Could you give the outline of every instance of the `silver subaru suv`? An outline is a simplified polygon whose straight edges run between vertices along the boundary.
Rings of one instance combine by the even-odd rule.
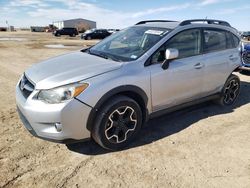
[[[105,39],[92,47],[53,58],[34,65],[25,71],[16,87],[16,101],[19,114],[24,125],[33,135],[47,140],[65,143],[85,140],[92,137],[98,144],[107,149],[118,150],[127,146],[138,134],[143,125],[152,118],[183,107],[207,100],[216,100],[222,105],[232,105],[240,93],[240,79],[232,73],[237,71],[241,63],[240,51],[241,45],[237,30],[232,27],[227,22],[218,20],[198,20],[186,20],[181,22],[161,20],[142,21],[131,27],[122,30]]]

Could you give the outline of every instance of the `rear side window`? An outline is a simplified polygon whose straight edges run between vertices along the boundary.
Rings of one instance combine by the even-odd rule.
[[[211,52],[224,50],[227,49],[227,40],[226,31],[214,30],[204,30],[204,52],[207,53]]]

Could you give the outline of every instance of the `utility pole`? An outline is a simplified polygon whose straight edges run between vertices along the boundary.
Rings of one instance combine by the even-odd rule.
[[[8,21],[6,19],[7,28],[8,32],[10,30]]]

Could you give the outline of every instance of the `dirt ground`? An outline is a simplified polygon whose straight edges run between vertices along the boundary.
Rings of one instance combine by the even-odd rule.
[[[79,49],[96,41],[87,42],[79,40],[79,38],[55,38],[50,34],[42,33],[17,32],[13,33],[0,33],[0,142],[0,187],[80,187],[84,188],[91,187],[192,187],[230,187],[234,188],[245,187],[250,187],[250,124],[249,120],[250,104],[250,76],[239,74],[242,81],[241,94],[236,104],[230,108],[222,108],[210,102],[167,115],[150,121],[143,129],[138,139],[129,149],[118,152],[108,152],[102,149],[92,141],[78,144],[64,145],[47,142],[31,136],[22,124],[17,115],[15,104],[15,86],[19,78],[25,69],[35,63],[50,57]],[[54,49],[43,47],[48,44],[63,44],[71,47],[62,49]],[[1,38],[12,37],[10,41],[5,41]],[[15,41],[13,37],[17,37],[19,41]]]

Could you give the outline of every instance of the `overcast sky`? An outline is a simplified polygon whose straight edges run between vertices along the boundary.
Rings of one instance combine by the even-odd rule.
[[[133,24],[141,20],[154,19],[183,20],[197,18],[203,18],[220,19],[228,21],[234,27],[241,31],[250,30],[250,0],[165,0],[0,0],[0,26],[6,26],[6,19],[8,23],[17,27],[28,27],[31,25],[37,25],[41,26],[50,24],[54,21],[76,18],[83,18],[92,20],[97,22],[97,27],[102,28],[123,28]]]

